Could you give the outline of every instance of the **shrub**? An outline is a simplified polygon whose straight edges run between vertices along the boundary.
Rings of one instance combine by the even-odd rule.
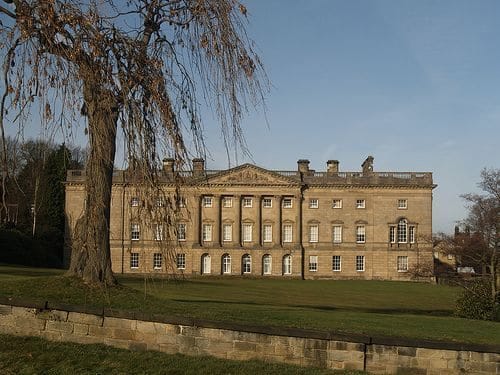
[[[471,319],[486,320],[491,320],[500,321],[500,310],[498,298],[494,302],[491,297],[491,289],[488,279],[479,278],[467,281],[462,292],[459,296],[457,300],[455,312],[458,316]]]

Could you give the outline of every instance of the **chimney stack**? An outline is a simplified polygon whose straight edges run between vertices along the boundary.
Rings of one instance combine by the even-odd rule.
[[[309,174],[309,165],[310,161],[305,159],[301,159],[297,161],[298,167],[298,171],[303,174],[305,175]]]
[[[369,174],[373,172],[373,163],[374,159],[373,156],[368,156],[362,165],[362,170],[363,174]]]
[[[337,160],[328,160],[327,163],[327,175],[333,175],[339,172],[339,161]]]
[[[164,158],[163,161],[163,171],[165,175],[172,176],[174,172],[174,159],[172,158]]]
[[[202,176],[204,173],[204,159],[200,158],[196,158],[192,160],[193,172],[193,176],[196,177]]]

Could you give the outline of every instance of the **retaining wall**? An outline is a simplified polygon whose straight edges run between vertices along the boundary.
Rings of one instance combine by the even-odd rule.
[[[190,355],[208,355],[222,358],[240,360],[254,359],[336,369],[349,369],[364,370],[376,374],[500,374],[500,346],[459,344],[389,338],[375,338],[359,335],[340,335],[330,332],[283,328],[250,326],[143,313],[108,309],[98,309],[0,297],[0,333],[27,336],[37,336],[56,341],[70,341],[84,344],[99,343],[134,350],[154,350],[169,353],[180,353]]]

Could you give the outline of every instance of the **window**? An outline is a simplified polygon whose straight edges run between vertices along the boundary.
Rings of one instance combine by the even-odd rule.
[[[283,199],[283,208],[291,208],[293,207],[293,203],[292,198],[288,197],[284,198]]]
[[[179,241],[185,241],[186,239],[186,224],[184,223],[179,223],[178,226],[177,237]]]
[[[250,197],[244,197],[243,200],[243,207],[246,208],[251,208],[252,206],[252,198]]]
[[[337,255],[333,255],[335,256],[332,256],[332,271],[339,272],[341,271],[341,256]]]
[[[159,241],[163,240],[163,225],[161,224],[154,224],[153,228],[154,240]]]
[[[233,200],[232,202],[232,197],[224,197],[223,200],[223,207],[226,208],[231,208],[233,203],[232,204]]]
[[[283,257],[283,273],[284,275],[288,275],[292,273],[292,260],[291,255],[288,255],[288,254]]]
[[[366,205],[366,201],[363,199],[357,199],[356,202],[356,208],[359,209],[364,209]]]
[[[153,256],[153,268],[157,270],[162,268],[162,254],[160,253],[154,253]]]
[[[365,257],[363,256],[356,256],[356,271],[360,272],[365,271]]]
[[[242,258],[242,272],[245,274],[251,273],[251,256],[247,254],[244,254]]]
[[[211,196],[204,196],[203,199],[203,207],[210,208],[212,207],[213,199]]]
[[[130,256],[130,268],[133,269],[137,269],[139,266],[139,253],[131,253]]]
[[[312,272],[316,272],[318,268],[318,257],[316,256],[310,256],[309,259],[309,271]]]
[[[332,233],[333,243],[341,243],[342,241],[342,226],[338,225],[332,227]]]
[[[398,243],[406,243],[407,241],[407,221],[406,219],[402,219],[398,222],[397,231],[397,237]]]
[[[283,227],[283,241],[284,243],[288,243],[292,242],[293,238],[292,233],[292,225],[290,224],[285,224]]]
[[[131,224],[131,240],[139,240],[140,238],[140,225],[136,223],[132,223],[134,224]]]
[[[183,208],[187,206],[187,202],[186,198],[182,197],[179,197],[177,202],[177,206],[180,208]]]
[[[415,243],[415,226],[410,226],[408,227],[409,231],[409,242],[411,243]]]
[[[313,199],[310,199],[309,204],[309,208],[315,209],[319,208],[319,200],[315,198],[311,198]]]
[[[272,272],[272,256],[267,254],[263,256],[263,274],[266,275],[270,275]]]
[[[209,254],[203,254],[201,259],[202,267],[202,274],[210,274],[211,272],[211,258]]]
[[[223,224],[223,241],[226,242],[231,242],[232,240],[232,224]]]
[[[263,242],[272,242],[272,225],[268,224],[265,224],[263,227]]]
[[[264,198],[263,201],[263,207],[266,208],[272,208],[272,198]]]
[[[318,225],[314,224],[309,226],[309,242],[314,243],[318,242],[318,239],[319,229]]]
[[[397,271],[400,272],[407,272],[408,270],[408,256],[398,256],[397,259]]]
[[[366,240],[365,227],[364,225],[358,225],[356,228],[356,242],[359,243],[365,243]]]
[[[253,225],[251,224],[243,224],[243,241],[246,242],[252,242],[252,235]]]
[[[131,200],[131,205],[132,207],[136,207],[139,206],[139,198],[137,197],[132,197]]]
[[[407,199],[398,199],[398,209],[407,209]]]
[[[186,259],[185,254],[177,254],[176,257],[176,263],[177,269],[182,269],[182,270],[186,268]]]
[[[163,207],[165,205],[165,201],[164,201],[163,197],[157,197],[155,200],[155,206],[158,207]]]
[[[395,243],[396,241],[396,226],[390,226],[389,231],[389,239],[390,243]]]
[[[222,257],[222,273],[225,274],[230,274],[231,272],[231,258],[229,254],[224,254]]]
[[[212,241],[212,225],[210,224],[203,224],[203,228],[202,237],[203,241],[209,242]]]
[[[340,199],[333,199],[332,204],[332,208],[337,209],[341,209],[342,207],[342,200]]]

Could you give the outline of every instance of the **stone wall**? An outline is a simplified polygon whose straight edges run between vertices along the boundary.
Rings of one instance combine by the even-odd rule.
[[[222,358],[239,360],[256,359],[273,362],[283,362],[306,366],[312,366],[336,369],[349,369],[364,370],[376,374],[500,374],[500,346],[469,345],[387,338],[375,338],[359,335],[343,336],[328,332],[286,328],[249,326],[127,311],[108,309],[99,309],[11,299],[0,297],[0,333],[27,336],[37,336],[56,341],[70,341],[84,344],[99,343],[132,350],[154,350],[169,353],[180,353],[190,355],[207,355]]]

